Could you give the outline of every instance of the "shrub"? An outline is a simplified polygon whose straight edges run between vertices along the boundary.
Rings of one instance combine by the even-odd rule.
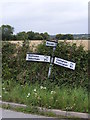
[[[3,76],[3,81],[6,80],[8,81],[10,79],[18,82],[21,84],[29,83],[29,84],[38,82],[40,84],[47,84],[48,88],[53,87],[51,86],[57,85],[61,87],[65,86],[76,87],[82,86],[83,87],[87,88],[88,86],[88,76],[87,72],[88,64],[88,51],[85,51],[81,45],[78,47],[77,48],[76,44],[71,45],[71,44],[64,42],[62,42],[58,43],[55,53],[55,56],[60,58],[68,60],[76,63],[76,67],[75,71],[59,66],[55,65],[53,65],[52,71],[50,79],[47,79],[47,76],[49,67],[49,63],[44,63],[30,62],[26,62],[26,53],[30,51],[29,44],[27,41],[24,41],[23,46],[17,48],[14,44],[8,43],[4,43],[3,46],[2,50],[3,54],[2,64],[3,68],[2,73],[3,73],[2,78]],[[52,55],[52,48],[50,47],[46,47],[45,42],[43,42],[43,44],[38,45],[38,47],[36,49],[37,53],[43,54],[46,55]]]

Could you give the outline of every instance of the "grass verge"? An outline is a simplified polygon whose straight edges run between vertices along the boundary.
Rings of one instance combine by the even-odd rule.
[[[9,109],[14,111],[21,112],[28,114],[32,114],[35,115],[33,114],[37,115],[35,114],[44,116],[48,117],[52,118],[50,117],[57,118],[61,118],[59,119],[63,118],[66,119],[67,118],[71,120],[82,120],[80,118],[76,117],[72,116],[74,117],[68,116],[57,115],[52,112],[46,112],[40,111],[37,107],[33,106],[29,106],[25,108],[23,107],[15,107],[8,105],[4,105],[6,104],[2,105],[3,110],[4,109],[8,109],[7,110]]]
[[[26,113],[31,114],[36,114],[34,115],[38,114],[36,115],[41,115],[49,117],[55,117],[62,118],[66,118],[63,116],[59,116],[51,112],[44,112],[38,111],[40,110],[36,107],[32,106],[31,107],[29,106],[25,108],[21,107],[12,107],[9,105],[2,105],[2,108],[7,109],[14,110],[14,111]]]
[[[83,112],[87,112],[88,114],[88,92],[84,89],[80,87],[81,88],[73,88],[73,89],[65,87],[60,89],[60,88],[56,86],[56,87],[51,89],[51,90],[49,89],[45,86],[41,86],[37,84],[33,84],[29,85],[28,84],[22,85],[19,84],[14,82],[9,82],[7,85],[7,82],[4,82],[3,85],[2,96],[2,100],[5,101],[13,102],[22,104],[26,104],[28,106],[36,106],[43,107],[51,109],[59,109],[68,111]]]

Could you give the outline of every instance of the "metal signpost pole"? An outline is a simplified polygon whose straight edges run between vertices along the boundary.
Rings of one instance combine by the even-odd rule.
[[[51,74],[51,70],[53,65],[54,55],[54,51],[55,53],[56,47],[57,45],[53,47],[53,51],[52,56],[50,63],[48,74],[48,78],[49,78]],[[56,40],[56,43],[58,43],[58,40]]]

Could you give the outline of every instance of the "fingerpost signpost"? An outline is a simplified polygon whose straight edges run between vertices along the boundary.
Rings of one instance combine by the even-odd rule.
[[[53,51],[52,56],[40,55],[41,54],[31,53],[27,53],[26,57],[26,61],[42,62],[45,62],[50,63],[48,74],[48,79],[50,77],[51,73],[51,71],[53,64],[68,68],[74,70],[75,70],[76,63],[69,61],[59,58],[55,57],[54,59],[54,53],[56,49],[57,43],[58,45],[58,40],[54,41],[51,41],[47,40],[46,43],[47,48],[49,45],[49,47],[53,47]]]

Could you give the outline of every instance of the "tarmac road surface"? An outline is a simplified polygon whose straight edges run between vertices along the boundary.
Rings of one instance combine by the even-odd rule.
[[[52,118],[52,117],[41,116],[42,115],[26,114],[21,112],[12,111],[12,110],[5,110],[5,109],[2,109],[0,108],[0,120],[2,119],[2,120],[5,120],[5,118],[33,118],[33,120],[34,120],[34,118],[38,118],[38,120],[39,120],[40,117],[40,120],[43,120],[43,118],[46,118],[46,119],[44,119],[44,120],[48,120],[48,118],[49,118],[49,120],[63,120],[63,119],[58,119],[58,118],[56,119],[56,118]],[[2,116],[2,117],[1,117]],[[3,119],[2,118],[3,118]],[[35,119],[36,120],[36,119]]]
[[[21,113],[23,112],[17,112],[15,111],[2,109],[0,107],[0,116],[2,116],[2,118],[47,118],[44,116],[36,115]]]

